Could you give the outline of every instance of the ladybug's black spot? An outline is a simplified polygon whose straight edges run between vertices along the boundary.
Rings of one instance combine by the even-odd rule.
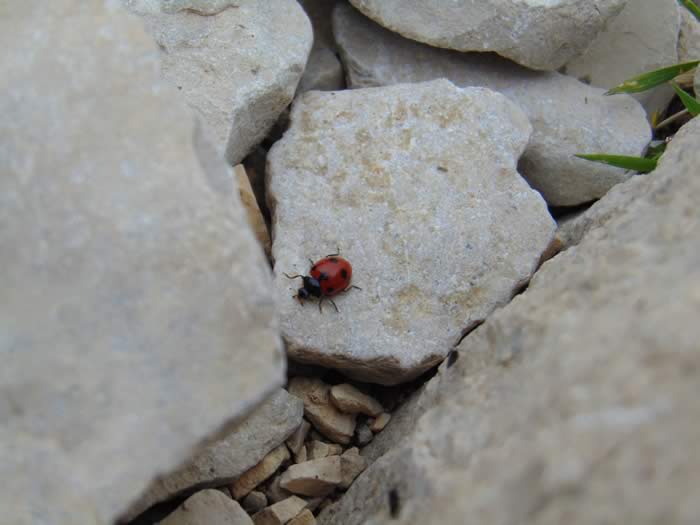
[[[338,258],[334,257],[330,257],[332,258],[329,258],[329,261],[333,263],[337,263],[336,264],[339,262]]]
[[[320,272],[319,275],[318,279],[319,281],[328,280],[328,274],[325,272]]]
[[[341,275],[343,279],[347,279],[348,275],[348,274],[347,270],[343,268],[341,271]]]
[[[333,293],[334,289],[333,287],[329,287],[328,289],[327,287],[326,293],[331,294],[329,293]]]

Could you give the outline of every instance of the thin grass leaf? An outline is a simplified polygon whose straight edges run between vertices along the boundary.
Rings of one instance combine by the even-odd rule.
[[[692,0],[679,0],[680,4],[688,9],[695,17],[700,22],[700,7]]]
[[[645,155],[645,158],[654,160],[658,160],[662,156],[666,149],[667,145],[667,141],[660,141],[655,144],[653,143],[649,146]]]
[[[674,89],[682,102],[690,114],[694,117],[700,114],[700,102],[678,86],[675,82],[671,82],[671,84]]]
[[[692,61],[671,66],[649,72],[627,80],[621,84],[609,90],[606,95],[625,93],[636,93],[645,91],[674,79],[676,77],[681,74],[691,70],[697,67],[700,61]]]
[[[647,173],[652,171],[656,168],[657,160],[647,158],[630,156],[603,154],[575,154],[576,157],[591,161],[605,164],[616,167],[633,170],[642,173]]]

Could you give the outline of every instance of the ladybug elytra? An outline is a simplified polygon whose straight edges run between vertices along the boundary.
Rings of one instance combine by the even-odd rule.
[[[290,279],[301,278],[303,284],[294,296],[302,305],[304,300],[314,297],[319,299],[319,309],[322,313],[322,303],[327,298],[338,312],[337,306],[331,297],[348,291],[353,288],[360,289],[359,287],[350,284],[352,277],[352,267],[349,261],[339,256],[339,252],[331,254],[315,262],[311,261],[311,267],[308,275],[303,276],[298,274],[293,275],[283,274]]]

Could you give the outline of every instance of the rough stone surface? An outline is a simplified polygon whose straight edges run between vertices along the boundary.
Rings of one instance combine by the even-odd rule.
[[[334,29],[346,70],[349,87],[359,88],[447,78],[460,87],[481,86],[500,92],[518,104],[527,115],[535,130],[519,165],[519,170],[532,186],[543,194],[548,203],[555,206],[571,206],[600,198],[614,185],[627,179],[631,175],[623,170],[574,158],[575,153],[617,152],[626,155],[640,155],[652,137],[644,110],[636,101],[627,95],[603,96],[604,90],[585,85],[566,75],[530,71],[493,55],[478,53],[466,54],[437,49],[405,39],[370,21],[348,6],[339,5],[334,12]]]
[[[342,454],[343,450],[342,446],[335,444],[330,444],[320,441],[314,440],[309,442],[306,446],[309,460],[320,459],[329,456]]]
[[[198,492],[189,498],[174,512],[161,522],[160,525],[253,525],[253,521],[238,503],[217,490],[209,489]]]
[[[285,490],[281,488],[280,483],[280,478],[281,477],[277,476],[270,481],[265,489],[265,493],[267,497],[270,504],[274,504],[289,498],[292,494]]]
[[[279,389],[275,394],[252,413],[228,435],[205,449],[192,460],[173,473],[156,479],[146,493],[131,509],[127,517],[132,517],[157,503],[173,497],[182,492],[199,488],[225,485],[230,483],[260,462],[266,454],[282,443],[302,421],[303,411],[303,403],[295,397],[290,395],[284,389]]]
[[[110,2],[66,0],[31,2],[10,0],[1,4],[0,29],[2,84],[0,136],[0,267],[0,444],[0,472],[4,479],[0,500],[3,523],[110,524],[141,492],[156,474],[176,468],[202,442],[233,424],[284,381],[284,367],[265,260],[248,227],[226,165],[210,155],[212,148],[175,90],[161,81],[157,49],[138,21]]]
[[[300,513],[297,517],[290,521],[288,525],[316,525],[316,520],[313,514],[309,509],[306,509]]]
[[[244,497],[251,491],[264,481],[274,474],[284,462],[290,459],[290,454],[284,443],[266,455],[259,463],[239,477],[230,487],[231,493],[234,498],[238,500]]]
[[[296,496],[292,496],[288,498],[264,509],[253,516],[254,525],[283,525],[298,515],[306,506],[306,501]]]
[[[700,180],[696,175],[700,157],[700,120],[694,119],[677,134],[655,172],[624,184],[636,198],[622,202],[623,207],[602,226],[590,230],[581,243],[544,264],[524,293],[493,315],[459,344],[459,359],[444,363],[421,394],[429,410],[414,417],[408,440],[370,465],[337,505],[324,509],[318,521],[323,524],[463,524],[465,515],[477,517],[480,524],[528,523],[551,524],[568,522],[573,515],[577,523],[691,524],[700,513],[696,488],[700,482],[700,427],[697,403],[700,325],[700,211]]]
[[[313,460],[291,466],[284,472],[280,478],[280,486],[285,489],[295,494],[299,494],[307,496],[321,496],[326,495],[342,482],[341,469],[341,457],[336,455]]]
[[[304,445],[302,445],[298,452],[294,454],[294,462],[297,463],[302,463],[306,461],[307,461],[308,457],[307,447]]]
[[[289,384],[289,392],[303,401],[305,415],[316,428],[328,438],[338,443],[345,444],[349,443],[355,429],[355,415],[340,412],[330,401],[330,391],[331,387],[318,378],[294,377]]]
[[[364,457],[360,455],[357,447],[353,447],[340,456],[341,464],[341,480],[340,487],[346,489],[350,486],[358,475],[366,469],[367,465],[367,461]]]
[[[350,384],[341,384],[332,386],[330,393],[330,399],[336,407],[342,411],[348,413],[358,413],[365,414],[369,416],[376,416],[383,412],[383,408],[380,403],[370,396],[365,394]]]
[[[162,0],[121,0],[127,9],[142,16],[147,29],[156,40],[161,51],[163,76],[175,86],[211,129],[219,152],[234,166],[257,144],[262,140],[292,99],[304,69],[312,44],[313,37],[310,23],[303,10],[294,0],[219,0],[212,2],[205,0]]]
[[[700,60],[700,23],[686,8],[679,5],[678,8],[680,11],[681,21],[678,45],[678,57],[680,62],[686,62],[696,60]]]
[[[382,413],[370,423],[369,427],[372,432],[375,433],[381,432],[389,422],[392,416],[388,413]]]
[[[268,257],[271,253],[271,241],[269,232],[263,215],[258,204],[245,168],[242,164],[234,166],[234,172],[238,185],[240,199],[246,212],[246,216],[255,236]]]
[[[350,0],[352,4],[366,15],[387,28],[411,39],[438,47],[463,51],[492,51],[532,69],[556,70],[585,49],[609,20],[621,11],[625,0],[498,0],[445,2],[441,0]]]
[[[286,442],[287,445],[290,451],[295,454],[298,453],[303,446],[306,439],[308,433],[311,427],[310,423],[304,419],[302,419],[302,422]],[[303,408],[303,401],[300,400],[302,405]]]
[[[620,14],[611,21],[584,53],[568,62],[565,68],[565,72],[595,86],[609,88],[616,86],[628,79],[649,71],[678,63],[678,43],[681,17],[679,13],[677,0],[629,0]],[[660,88],[635,95],[650,115],[664,110],[675,93],[670,86],[661,86]]]
[[[341,63],[338,57],[332,50],[325,48],[314,48],[310,54],[307,66],[299,83],[297,95],[312,90],[328,91],[339,90],[345,87],[344,71]]]
[[[242,506],[248,513],[252,514],[257,512],[261,510],[267,506],[268,502],[267,496],[263,492],[257,491],[252,491],[242,500]]]
[[[359,445],[362,446],[366,445],[371,442],[374,436],[372,432],[367,424],[368,423],[363,423],[357,426],[356,435],[356,440]]]
[[[294,359],[336,368],[361,381],[395,384],[413,379],[441,360],[466,330],[482,321],[494,308],[504,304],[530,276],[552,236],[555,226],[540,195],[530,189],[514,168],[532,130],[524,114],[503,96],[482,88],[459,89],[446,80],[331,93],[309,92],[294,105],[291,128],[269,153],[269,197],[273,214],[275,270],[279,312],[288,352]],[[292,297],[295,285],[282,272],[307,272],[309,254],[332,252],[338,245],[346,258],[354,263],[353,282],[363,288],[335,298],[341,312],[320,312],[314,303],[304,308]]]

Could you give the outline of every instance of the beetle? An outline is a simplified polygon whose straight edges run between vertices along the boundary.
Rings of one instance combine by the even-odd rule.
[[[319,309],[322,313],[322,304],[325,299],[329,300],[338,313],[339,309],[331,297],[344,293],[354,288],[360,290],[362,289],[351,284],[352,274],[352,266],[349,261],[339,256],[339,249],[335,254],[330,254],[315,262],[309,258],[311,265],[308,275],[293,275],[283,274],[289,279],[302,278],[302,285],[294,296],[303,305],[304,300],[314,297],[319,299]]]

